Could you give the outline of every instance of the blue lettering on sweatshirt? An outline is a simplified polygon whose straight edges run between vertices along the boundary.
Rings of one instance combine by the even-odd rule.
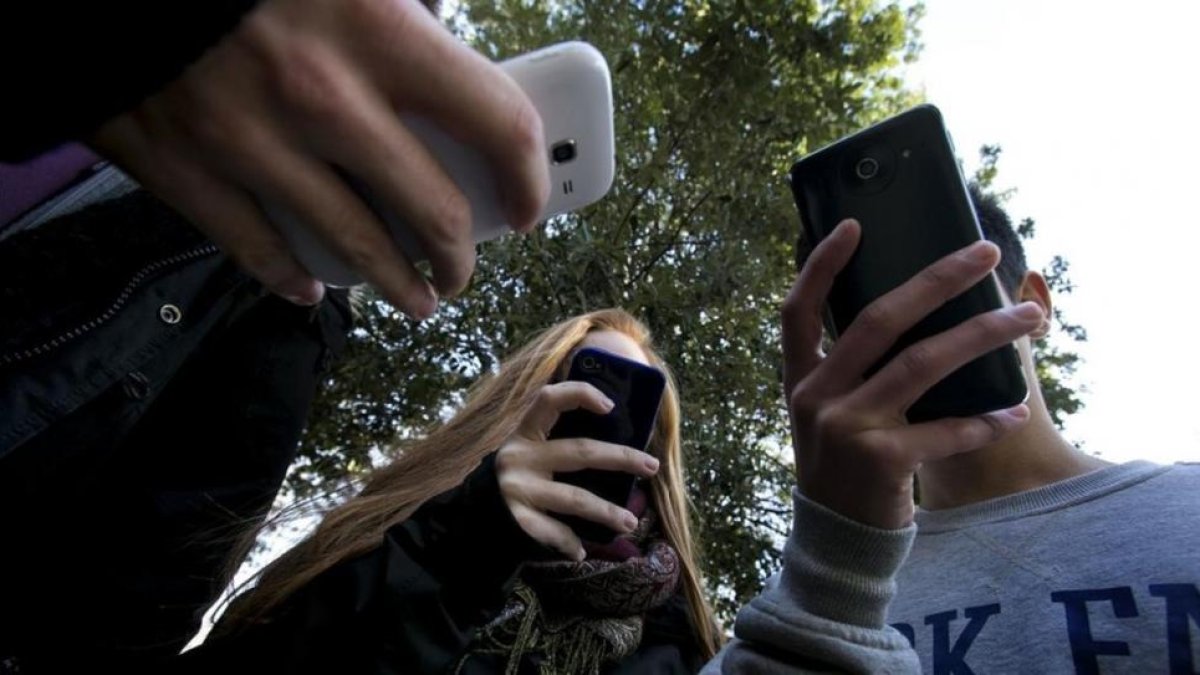
[[[1131,586],[1109,588],[1060,590],[1050,593],[1050,601],[1063,606],[1067,637],[1077,674],[1100,673],[1100,657],[1130,657],[1132,651],[1129,642],[1117,639],[1116,635],[1097,636],[1093,634],[1088,605],[1107,602],[1115,618],[1122,619],[1139,617],[1139,610]],[[1197,660],[1194,655],[1192,635],[1194,629],[1200,636],[1200,587],[1192,583],[1163,584],[1148,585],[1149,596],[1164,600],[1163,613],[1165,617],[1166,658],[1170,675],[1197,675]],[[952,623],[958,619],[958,610],[948,610],[924,616],[924,624],[930,627],[932,671],[935,675],[970,675],[974,672],[967,662],[968,653],[990,618],[1001,613],[1001,603],[966,607],[962,613],[967,622],[955,639],[951,637]],[[890,624],[917,648],[917,631],[912,623],[898,622]],[[1138,657],[1146,658],[1144,650]]]
[[[925,617],[925,624],[933,627],[933,670],[936,675],[974,675],[974,671],[966,664],[965,657],[975,639],[981,631],[989,617],[1001,613],[1001,606],[999,603],[966,608],[963,613],[968,622],[951,645],[950,640],[950,622],[957,618],[957,611],[952,610]]]
[[[1153,584],[1148,587],[1151,596],[1164,598],[1166,602],[1166,614],[1169,672],[1173,675],[1191,675],[1196,672],[1191,645],[1190,624],[1194,623],[1200,628],[1200,592],[1194,584]]]

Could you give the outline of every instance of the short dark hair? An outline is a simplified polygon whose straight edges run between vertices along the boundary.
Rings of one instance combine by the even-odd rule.
[[[969,194],[985,239],[995,244],[1001,251],[1001,260],[995,271],[1003,288],[1010,296],[1015,297],[1028,268],[1023,245],[1020,236],[1016,231],[1009,216],[1000,203],[997,195],[984,193],[978,185],[972,183],[969,187]]]
[[[976,212],[984,238],[997,245],[1001,253],[1001,260],[996,269],[996,273],[1003,288],[1012,297],[1016,296],[1028,268],[1023,245],[1020,236],[1016,231],[1009,216],[1001,205],[998,197],[993,194],[986,194],[978,185],[971,183],[968,188],[970,199]],[[802,234],[795,244],[795,262],[797,270],[801,269],[812,250],[812,243]]]

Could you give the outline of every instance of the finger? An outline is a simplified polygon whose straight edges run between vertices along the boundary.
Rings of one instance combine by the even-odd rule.
[[[602,415],[612,410],[614,403],[598,389],[589,383],[569,380],[542,387],[535,401],[523,420],[518,432],[527,438],[543,440],[557,421],[561,413],[581,408]]]
[[[583,560],[586,555],[581,541],[570,528],[560,521],[525,505],[514,505],[512,509],[514,517],[521,526],[530,537],[542,544],[557,550],[570,559],[577,561]]]
[[[320,104],[320,114],[310,115],[301,134],[318,154],[365,184],[371,194],[396,215],[420,242],[422,251],[432,267],[434,285],[441,296],[454,296],[467,285],[475,264],[475,251],[470,204],[465,196],[424,144],[404,126],[389,103],[358,77],[349,76],[338,79],[335,92],[326,92]]]
[[[910,346],[899,354],[853,394],[856,403],[868,409],[882,410],[890,414],[901,414],[932,386],[971,360],[1010,343],[1036,329],[1042,321],[1041,309],[1034,303],[1023,303],[1019,305],[981,314],[949,330]]]
[[[568,472],[589,469],[616,471],[643,477],[649,477],[655,474],[659,467],[659,461],[651,455],[631,447],[585,438],[564,438],[547,442],[537,457],[538,466],[550,472]]]
[[[1029,420],[1030,410],[1024,403],[1010,408],[971,417],[946,419],[887,429],[894,447],[904,454],[913,465],[929,461],[934,461],[980,448],[999,440],[1024,426]]]
[[[219,159],[214,154],[212,159],[260,196],[277,204],[285,211],[295,214],[343,261],[379,290],[385,299],[406,313],[417,318],[426,318],[436,309],[437,297],[433,288],[405,257],[377,217],[329,166],[290,146],[276,129],[265,127],[255,120],[244,119],[237,135],[223,149]]]
[[[984,279],[1000,260],[999,250],[993,243],[980,241],[944,257],[924,269],[907,282],[877,299],[862,310],[830,351],[828,367],[860,376],[886,354],[900,336],[930,313]]]
[[[847,263],[858,245],[861,229],[856,221],[848,219],[843,221],[812,251],[783,304],[782,315],[782,337],[784,357],[784,382],[788,391],[815,369],[821,360],[820,349],[823,322],[822,318],[827,298],[836,276]]]
[[[636,516],[624,508],[600,497],[586,489],[554,481],[539,481],[526,489],[530,505],[543,511],[579,517],[606,526],[619,533],[632,532],[639,524]]]
[[[312,277],[293,256],[285,240],[269,223],[251,197],[189,159],[189,154],[179,148],[163,151],[171,146],[165,142],[153,146],[131,119],[122,117],[108,124],[92,139],[94,146],[132,175],[144,186],[178,211],[224,251],[244,270],[263,284],[270,291],[296,304],[315,305],[323,298],[325,286]]]
[[[540,116],[523,91],[503,70],[457,40],[428,13],[413,15],[398,11],[396,15],[398,33],[383,31],[389,37],[376,43],[385,57],[378,61],[380,70],[375,73],[376,80],[390,87],[391,98],[399,110],[416,112],[437,122],[455,138],[481,151],[488,159],[498,183],[511,225],[520,232],[532,228],[542,215],[549,195],[549,166]],[[426,74],[419,83],[396,75],[404,72]],[[405,34],[406,40],[393,39],[396,34]]]

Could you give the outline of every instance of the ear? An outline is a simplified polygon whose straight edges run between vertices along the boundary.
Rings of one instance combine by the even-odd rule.
[[[1042,323],[1035,332],[1030,333],[1031,339],[1040,339],[1049,334],[1052,325],[1053,307],[1050,290],[1045,279],[1038,271],[1027,271],[1023,276],[1021,283],[1016,293],[1018,302],[1035,302],[1041,309],[1044,317]]]

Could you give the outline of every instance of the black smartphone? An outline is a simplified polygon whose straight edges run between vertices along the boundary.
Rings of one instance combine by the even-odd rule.
[[[660,370],[616,355],[603,350],[589,347],[580,349],[573,357],[566,379],[587,382],[596,387],[614,402],[613,410],[603,415],[581,409],[569,411],[562,414],[548,435],[548,439],[571,438],[589,438],[645,451],[652,434],[665,385],[665,376]],[[556,474],[556,480],[584,488],[607,500],[623,507],[627,504],[636,479],[633,474],[605,470],[587,469]],[[555,514],[583,540],[603,544],[613,540],[618,534],[604,525],[571,515]]]
[[[983,237],[941,113],[933,105],[922,105],[833,143],[794,163],[789,180],[807,238],[815,245],[845,218],[855,218],[861,225],[861,242],[844,270],[838,276],[829,295],[826,323],[835,340],[867,304],[907,281],[934,261]],[[969,416],[1017,405],[1027,398],[1027,388],[1015,346],[1007,345],[977,358],[936,384],[907,411],[910,422],[918,422],[952,416]],[[932,313],[904,334],[872,370],[876,370],[909,345],[947,330],[976,315],[1002,307],[999,284],[994,273]]]

